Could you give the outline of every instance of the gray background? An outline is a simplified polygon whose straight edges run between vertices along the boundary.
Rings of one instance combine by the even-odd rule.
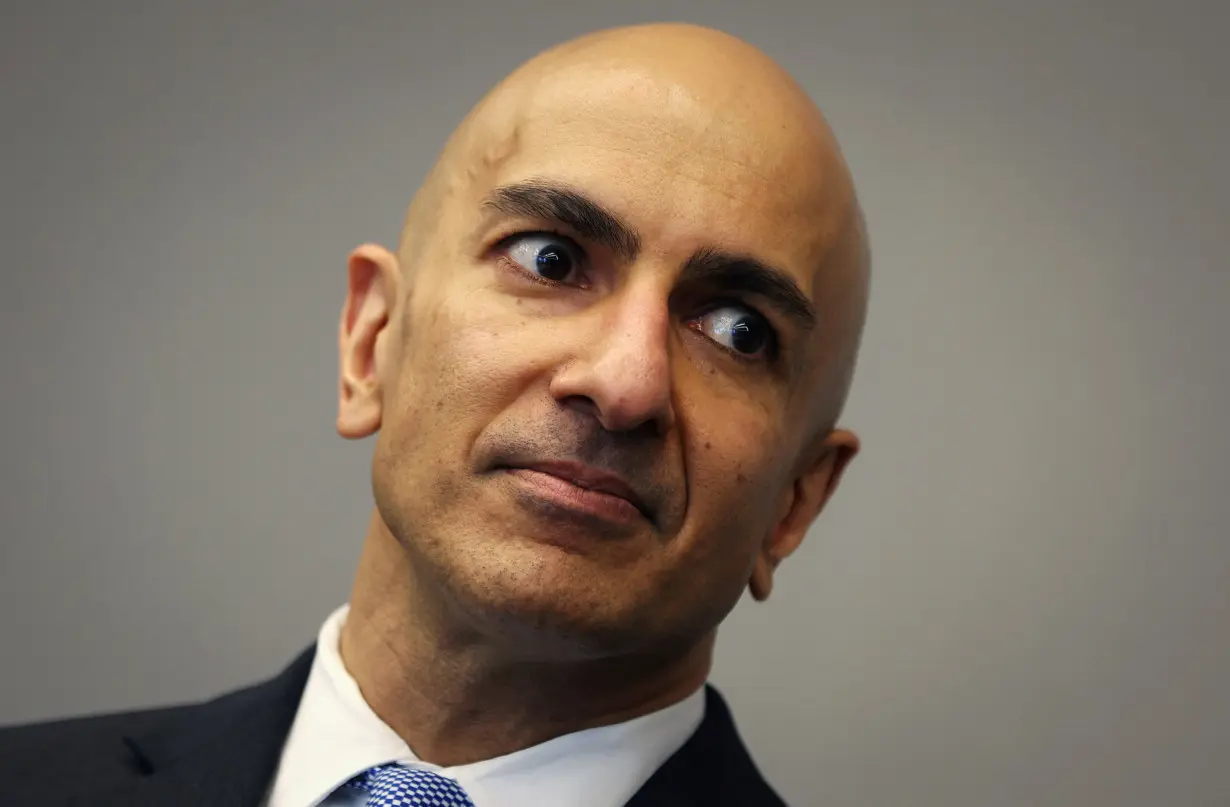
[[[725,628],[715,672],[765,773],[795,805],[1230,805],[1230,523],[1225,416],[1230,409],[1230,308],[1227,4],[1187,2],[881,2],[537,4],[491,3],[6,3],[0,31],[4,264],[0,286],[0,537],[0,723],[200,698],[272,674],[313,638],[321,619],[346,596],[369,505],[369,446],[335,437],[335,328],[348,249],[367,238],[394,243],[403,208],[449,130],[492,82],[534,51],[596,26],[673,17],[718,25],[764,47],[791,70],[827,111],[844,143],[869,213],[878,266],[864,357],[847,418],[867,448],[767,606],[742,603]]]

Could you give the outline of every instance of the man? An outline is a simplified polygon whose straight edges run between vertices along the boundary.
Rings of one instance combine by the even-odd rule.
[[[796,549],[858,449],[857,437],[835,426],[850,384],[866,306],[868,247],[850,177],[828,126],[801,90],[761,52],[724,34],[681,24],[602,31],[555,48],[523,65],[485,97],[457,129],[411,205],[397,251],[366,244],[352,252],[340,325],[339,433],[350,439],[377,434],[371,474],[375,503],[349,604],[327,620],[314,647],[272,681],[204,704],[12,729],[0,735],[0,804],[267,805],[274,807],[376,804],[579,807],[782,804],[744,750],[722,698],[707,683],[717,627],[746,588],[760,601],[770,596],[776,567]]]

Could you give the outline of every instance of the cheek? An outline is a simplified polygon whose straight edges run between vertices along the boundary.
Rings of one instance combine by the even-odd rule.
[[[703,419],[689,419],[688,439],[689,519],[697,533],[724,535],[723,542],[756,547],[772,525],[774,504],[784,483],[784,458],[778,448],[781,437],[778,420],[753,404],[728,403],[723,406],[710,406],[705,409]]]
[[[464,440],[472,441],[491,419],[519,394],[534,368],[528,360],[534,353],[530,331],[516,307],[483,291],[459,291],[444,289],[431,300],[416,300],[403,323],[401,359],[393,396],[386,410],[385,430],[396,432],[404,449]],[[454,452],[444,452],[444,456],[455,457]]]
[[[734,606],[746,586],[763,542],[773,525],[775,500],[785,479],[776,447],[782,437],[770,420],[755,414],[757,409],[731,403],[711,401],[704,409],[703,419],[680,419],[685,430],[684,443],[687,464],[688,508],[683,528],[669,545],[664,563],[666,572],[655,587],[668,592],[670,617],[704,629],[720,621]]]

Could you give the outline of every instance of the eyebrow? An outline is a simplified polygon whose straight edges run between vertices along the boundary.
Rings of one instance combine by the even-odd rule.
[[[715,286],[725,290],[753,294],[764,298],[782,313],[792,319],[805,330],[812,330],[816,324],[817,317],[815,307],[792,278],[787,273],[751,256],[734,253],[714,248],[704,248],[693,254],[683,269],[679,282]]]
[[[529,180],[500,187],[494,190],[484,202],[484,207],[502,212],[507,215],[555,221],[567,226],[582,238],[606,246],[627,262],[634,260],[641,250],[641,239],[635,229],[593,200],[572,188],[539,180]]]

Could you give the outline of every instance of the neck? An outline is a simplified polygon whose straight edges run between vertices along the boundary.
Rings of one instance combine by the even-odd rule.
[[[568,659],[554,653],[542,661],[497,645],[473,625],[457,624],[454,614],[430,595],[430,587],[417,580],[406,550],[393,538],[377,515],[373,515],[360,561],[340,646],[343,661],[372,710],[408,744],[419,759],[446,767],[499,757],[575,731],[627,721],[676,703],[697,690],[706,680],[712,659],[713,633],[681,652]]]

